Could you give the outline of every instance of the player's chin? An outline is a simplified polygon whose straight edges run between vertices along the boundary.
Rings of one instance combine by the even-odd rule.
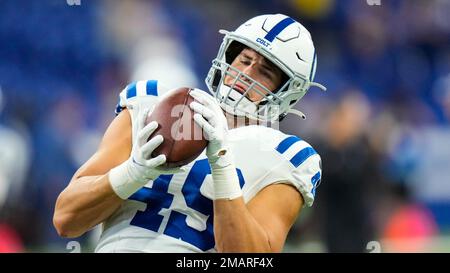
[[[232,89],[240,93],[240,94],[244,94],[246,91],[245,89],[236,85],[234,85]],[[231,84],[227,83],[224,83],[224,85],[230,88],[231,88]]]
[[[238,92],[242,95],[246,94],[245,95],[245,97],[249,100],[253,102],[257,102],[259,100],[254,100],[254,98],[253,98],[248,94],[251,92],[247,92],[247,90],[238,86],[234,86],[232,89]],[[225,84],[227,87],[231,88],[231,86],[227,84]]]
[[[246,94],[246,98],[252,102],[256,104],[259,104],[263,98],[263,97],[258,94],[255,94],[251,91]]]

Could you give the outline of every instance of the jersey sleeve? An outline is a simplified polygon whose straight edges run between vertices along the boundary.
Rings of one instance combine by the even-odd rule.
[[[126,108],[132,110],[139,104],[143,102],[149,107],[157,103],[159,97],[160,97],[167,92],[167,88],[164,87],[161,83],[156,80],[144,80],[142,81],[136,81],[129,84],[121,91],[119,95],[119,99],[115,109],[115,114],[118,115],[122,110]]]
[[[279,153],[282,158],[283,166],[280,170],[287,170],[286,176],[287,182],[296,187],[302,195],[306,206],[312,206],[315,197],[316,189],[320,182],[322,174],[321,162],[321,158],[314,148],[305,141],[296,136],[286,136],[275,149],[277,153]]]
[[[301,193],[304,200],[304,206],[312,206],[315,197],[316,189],[319,184],[322,175],[321,158],[314,148],[308,143],[299,137],[285,134],[281,131],[263,126],[245,126],[233,131],[232,139],[236,139],[234,148],[235,160],[238,166],[242,166],[244,172],[245,184],[243,188],[244,200],[249,200],[255,196],[259,191],[272,184],[285,184],[292,185]]]

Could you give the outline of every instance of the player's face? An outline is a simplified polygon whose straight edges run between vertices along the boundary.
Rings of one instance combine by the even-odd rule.
[[[245,48],[240,53],[230,65],[257,81],[269,90],[273,91],[281,84],[282,74],[281,70],[266,60],[266,58],[262,56],[255,51],[249,48]],[[253,89],[248,92],[247,96],[251,101],[256,102],[261,100],[266,93],[268,92],[257,86],[253,87],[262,93],[262,95]],[[248,88],[251,83],[244,76],[240,79],[249,84],[245,84],[238,81],[235,85],[235,90],[243,94]],[[224,81],[224,85],[231,86],[235,80],[236,72],[231,70],[229,72],[233,76],[226,75]]]

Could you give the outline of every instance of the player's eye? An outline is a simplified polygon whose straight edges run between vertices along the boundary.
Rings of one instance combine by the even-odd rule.
[[[250,57],[241,55],[239,59],[240,63],[246,65],[250,65],[252,61]]]
[[[251,63],[252,62],[247,59],[241,59],[240,63],[241,61],[241,64],[246,65],[250,65]]]
[[[266,78],[270,80],[272,80],[273,76],[272,73],[265,69],[262,69],[261,72],[262,75]]]

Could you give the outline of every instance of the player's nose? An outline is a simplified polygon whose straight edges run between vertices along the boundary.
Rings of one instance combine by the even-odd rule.
[[[243,73],[251,77],[253,77],[255,75],[256,71],[256,69],[254,65],[249,65],[245,67],[243,71]]]
[[[241,75],[240,80],[243,81],[249,85],[253,82],[252,81],[251,79],[255,79],[256,72],[253,66],[248,66],[242,71],[244,75]]]

